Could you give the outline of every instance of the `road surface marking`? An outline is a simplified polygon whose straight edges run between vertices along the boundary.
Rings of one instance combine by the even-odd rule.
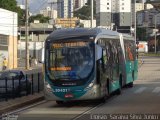
[[[102,103],[88,110],[74,118],[73,120],[77,120],[78,119],[84,115],[99,107],[105,103]]]
[[[60,112],[60,109],[53,108],[55,109],[51,108],[45,108],[43,109],[42,107],[41,109],[37,109],[29,111],[23,114],[27,115],[38,114],[42,115],[40,114],[46,115],[44,114],[48,115],[46,114],[59,115],[76,115],[81,114],[85,111],[81,110],[62,110]]]
[[[18,112],[22,112],[26,110],[34,107],[38,105],[43,104],[47,102],[47,100],[43,100],[43,101],[38,102],[27,106],[22,108],[20,108],[16,110],[6,113],[6,114],[10,115],[20,113]]]
[[[136,94],[141,93],[146,89],[146,88],[147,87],[142,87],[140,88],[133,93],[138,93]]]

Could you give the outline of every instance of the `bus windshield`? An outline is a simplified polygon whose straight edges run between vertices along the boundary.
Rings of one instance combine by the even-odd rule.
[[[64,42],[58,43],[60,42],[55,43],[51,43],[48,50],[46,50],[46,56],[48,56],[47,61],[49,61],[45,64],[47,64],[47,68],[49,75],[50,79],[55,80],[81,80],[87,78],[90,74],[94,66],[94,44],[93,42],[83,41],[78,41],[76,42]]]

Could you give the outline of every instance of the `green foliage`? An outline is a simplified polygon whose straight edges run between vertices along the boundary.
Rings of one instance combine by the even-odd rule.
[[[36,14],[38,15],[32,16],[29,18],[29,23],[34,22],[34,20],[39,20],[41,24],[42,23],[48,23],[50,19],[49,17],[45,17],[41,14]]]
[[[0,8],[2,8],[15,12],[17,12],[17,7],[18,9],[17,4],[16,0],[0,0]]]
[[[24,24],[23,19],[24,21],[24,14],[25,12],[21,9],[19,8],[21,7],[17,7],[17,3],[16,0],[0,0],[0,8],[1,8],[11,11],[18,13],[18,24],[20,25]]]
[[[74,17],[77,17],[83,20],[86,19],[84,20],[92,18],[91,17],[91,4],[90,0],[88,0],[88,3],[87,1],[86,6],[84,6],[80,9],[74,12]],[[96,11],[96,1],[94,0],[93,11],[94,17],[95,19]]]

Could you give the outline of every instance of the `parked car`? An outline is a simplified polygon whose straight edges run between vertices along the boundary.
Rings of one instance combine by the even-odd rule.
[[[24,93],[24,92],[28,94],[31,92],[31,79],[30,81],[27,77],[26,79],[26,75],[24,71],[20,70],[4,70],[6,71],[1,71],[0,74],[0,96],[7,95],[17,95],[15,96],[22,94],[20,93]],[[7,88],[7,92],[6,94],[6,90]]]

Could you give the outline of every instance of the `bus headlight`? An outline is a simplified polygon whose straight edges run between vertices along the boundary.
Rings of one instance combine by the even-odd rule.
[[[93,87],[94,83],[92,81],[88,86],[89,88]]]
[[[85,90],[92,88],[94,84],[92,81],[86,88]]]
[[[47,82],[45,82],[45,84],[47,91],[52,92],[52,89],[49,83]]]

